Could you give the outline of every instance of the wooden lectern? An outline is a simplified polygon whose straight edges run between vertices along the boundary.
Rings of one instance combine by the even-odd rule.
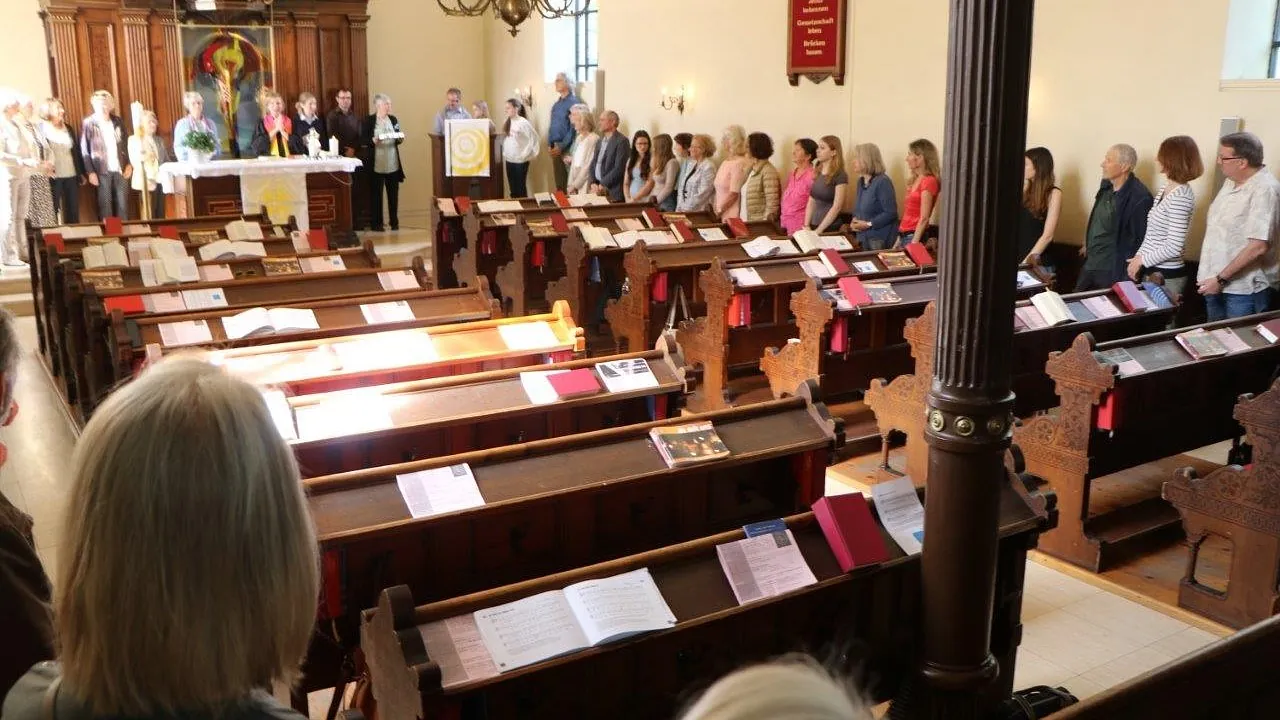
[[[488,177],[453,177],[448,175],[445,160],[445,139],[443,135],[430,133],[432,156],[432,169],[434,197],[441,198],[449,198],[465,196],[475,199],[502,199],[505,195],[500,135],[491,133],[489,137],[490,145],[490,173]]]

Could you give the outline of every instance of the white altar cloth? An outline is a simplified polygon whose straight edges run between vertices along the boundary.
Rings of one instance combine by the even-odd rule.
[[[214,160],[202,163],[190,162],[171,162],[160,165],[157,179],[165,193],[183,192],[183,178],[221,177],[235,175],[241,178],[242,208],[266,207],[273,222],[284,224],[290,216],[296,217],[300,229],[309,229],[305,180],[306,174],[333,172],[352,173],[363,165],[359,159],[343,157],[313,159],[307,158],[269,158]]]

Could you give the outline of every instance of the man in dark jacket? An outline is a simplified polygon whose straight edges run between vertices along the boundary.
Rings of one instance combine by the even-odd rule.
[[[600,122],[601,135],[589,170],[589,186],[592,193],[606,195],[612,203],[624,201],[623,187],[626,163],[630,155],[630,145],[626,137],[617,131],[619,120],[617,113],[609,109],[601,113]]]
[[[127,139],[121,118],[114,113],[115,103],[113,96],[105,90],[98,90],[90,97],[93,114],[83,120],[80,136],[80,148],[84,163],[88,182],[96,188],[97,202],[100,221],[110,216],[127,218],[127,189],[126,182],[131,176],[132,169],[127,161]]]
[[[1134,256],[1145,235],[1148,214],[1153,204],[1153,197],[1148,188],[1132,173],[1137,161],[1136,150],[1127,144],[1117,144],[1108,150],[1101,165],[1103,179],[1091,212],[1081,253],[1085,259],[1079,275],[1075,290],[1080,291],[1109,288],[1113,283],[1126,279],[1125,260]]]

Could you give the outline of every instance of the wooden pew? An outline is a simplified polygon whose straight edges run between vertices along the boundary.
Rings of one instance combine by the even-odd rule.
[[[881,465],[887,467],[890,434],[896,430],[906,437],[906,474],[921,483],[926,482],[928,474],[927,445],[924,438],[926,418],[925,401],[932,380],[936,337],[936,302],[930,301],[920,316],[906,321],[903,333],[914,359],[913,372],[900,375],[888,382],[881,378],[873,379],[865,396],[865,403],[874,411],[884,454]],[[1177,311],[1177,306],[1169,308],[1037,329],[1020,329],[1015,331],[1013,348],[1013,389],[1016,395],[1014,415],[1021,418],[1057,405],[1052,379],[1043,370],[1051,353],[1066,350],[1077,335],[1087,331],[1097,340],[1104,341],[1143,335],[1162,330]],[[1085,297],[1100,296],[1115,297],[1110,289],[1063,295],[1064,301],[1075,302]],[[1028,300],[1021,300],[1018,305],[1029,304]]]
[[[650,247],[640,243],[626,253],[622,262],[626,273],[628,289],[620,298],[610,300],[604,312],[618,349],[648,347],[665,328],[666,317],[672,304],[676,302],[679,288],[684,288],[690,316],[699,316],[705,309],[706,301],[701,291],[699,272],[711,267],[716,258],[734,267],[744,264],[777,264],[795,266],[798,261],[816,258],[816,254],[799,255],[763,260],[753,260],[741,245],[753,236],[720,241],[694,242],[677,245]],[[865,253],[845,252],[841,255],[846,258],[867,259]],[[836,237],[838,234],[827,234],[822,237]]]
[[[307,495],[326,567],[342,569],[326,574],[325,610],[332,616],[370,607],[381,588],[407,583],[420,598],[443,599],[734,528],[745,523],[802,511],[823,495],[826,463],[843,441],[841,421],[829,417],[823,404],[805,396],[697,416],[667,419],[305,480]],[[413,519],[397,486],[396,475],[468,463],[486,504],[481,507]],[[713,422],[733,457],[669,470],[651,443],[648,430],[656,426],[684,424],[693,420]]]
[[[1187,536],[1188,558],[1186,574],[1179,584],[1178,605],[1238,629],[1263,621],[1280,612],[1280,478],[1280,470],[1276,466],[1276,440],[1280,435],[1280,381],[1258,397],[1243,396],[1235,406],[1234,417],[1244,428],[1253,451],[1253,462],[1246,467],[1226,466],[1200,478],[1194,468],[1184,468],[1163,485],[1162,497],[1177,509]],[[1212,535],[1231,542],[1231,560],[1224,590],[1216,589],[1197,581],[1201,545]]]
[[[473,212],[483,214],[478,207],[479,201],[467,197],[437,198],[429,209],[429,233],[432,240],[432,270],[438,286],[444,288],[461,287],[454,266],[455,258],[468,245],[463,224],[463,217]],[[540,205],[535,197],[507,199],[521,204],[521,211],[538,209]],[[554,203],[541,204],[542,208],[560,207]]]
[[[1275,662],[1280,644],[1280,617],[1273,617],[1089,698],[1051,715],[1056,720],[1113,720],[1119,718],[1159,718],[1163,720],[1271,720],[1280,706],[1280,685],[1275,680]]]
[[[656,387],[617,393],[607,392],[540,405],[531,402],[521,383],[522,368],[485,372],[376,387],[377,397],[370,397],[369,389],[292,397],[288,399],[296,424],[298,438],[290,442],[305,478],[491,448],[677,416],[685,395],[696,383],[695,374],[686,369],[673,336],[660,340],[658,349],[639,353],[569,361],[537,367],[540,372],[588,368],[605,361],[645,359],[658,382]],[[386,408],[386,426],[368,430],[364,419],[355,427],[327,421],[358,404],[371,412],[374,405]]]
[[[208,352],[210,361],[224,366],[229,372],[261,385],[278,386],[289,394],[306,394],[565,361],[583,351],[582,331],[564,305],[557,304],[550,313],[514,318],[503,318],[406,331],[368,332],[342,338],[323,338]],[[511,348],[504,338],[504,333],[532,329],[551,333],[554,344]]]
[[[1050,355],[1045,372],[1054,380],[1061,403],[1056,416],[1042,415],[1015,426],[1013,438],[1031,471],[1056,491],[1062,512],[1060,525],[1041,539],[1044,552],[1098,573],[1134,551],[1182,536],[1177,511],[1159,496],[1160,485],[1177,465],[1192,465],[1204,472],[1217,466],[1176,454],[1239,436],[1239,427],[1232,415],[1237,396],[1267,389],[1280,361],[1280,345],[1270,345],[1253,328],[1257,323],[1280,316],[1278,312],[1198,326],[1209,329],[1231,327],[1250,348],[1233,354],[1194,362],[1173,338],[1187,328],[1097,344],[1088,332],[1076,337],[1068,350]],[[1116,366],[1096,358],[1093,352],[1125,348],[1145,370],[1121,375]]]
[[[892,557],[888,562],[842,574],[811,512],[785,519],[818,583],[793,592],[739,606],[724,575],[714,546],[745,537],[740,529],[496,589],[414,607],[416,594],[403,585],[382,592],[377,607],[362,614],[362,646],[368,665],[379,717],[432,719],[466,716],[482,707],[489,717],[552,718],[578,717],[673,718],[692,694],[735,668],[801,649],[832,660],[869,696],[878,702],[898,696],[916,676],[922,642],[920,556],[905,556],[880,529]],[[677,626],[528,666],[487,679],[444,684],[444,667],[454,662],[447,652],[429,657],[421,626],[587,580],[606,577],[647,567],[677,622]],[[1002,698],[1010,695],[1021,632],[1021,600],[1026,553],[1042,528],[1052,523],[1052,510],[1045,508],[1044,499],[1017,493],[1009,484],[1021,481],[1014,477],[1004,484],[991,645],[1000,673],[990,692]]]

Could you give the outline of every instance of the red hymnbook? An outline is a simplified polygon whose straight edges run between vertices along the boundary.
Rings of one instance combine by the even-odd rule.
[[[647,226],[652,229],[667,227],[668,224],[658,209],[650,207],[642,211],[642,216]]]
[[[59,253],[65,252],[65,244],[63,235],[59,233],[46,233],[42,235],[46,247],[54,250]]]
[[[889,555],[877,525],[872,516],[864,496],[859,493],[822,497],[811,507],[843,573],[852,569],[889,561]]]
[[[905,250],[914,263],[920,266],[934,265],[935,261],[923,243],[913,241],[905,246]]]
[[[329,241],[327,235],[327,230],[324,228],[318,228],[307,231],[307,238],[309,246],[312,250],[319,251],[325,251],[329,250]]]
[[[1126,280],[1112,284],[1112,290],[1117,296],[1126,312],[1133,313],[1146,311],[1148,307],[1147,303],[1138,289],[1134,282]]]
[[[464,214],[470,211],[472,203],[470,197],[466,196],[458,196],[454,198],[456,207],[459,214]]]
[[[836,275],[844,275],[850,273],[850,267],[838,251],[830,248],[825,248],[820,251],[819,255],[823,263],[829,271]]]
[[[123,235],[123,222],[121,218],[116,216],[109,216],[103,220],[105,235]]]
[[[180,240],[179,231],[177,227],[173,225],[163,225],[158,228],[159,237],[166,239]]]
[[[677,221],[671,225],[683,243],[696,240],[700,238],[694,231],[688,223],[683,221]]]
[[[568,233],[568,224],[563,214],[559,212],[553,212],[549,218],[552,224],[554,230],[558,233]]]
[[[103,299],[103,306],[106,313],[109,314],[114,310],[118,309],[127,314],[138,314],[146,312],[142,296],[135,294],[129,295],[107,297]]]
[[[869,295],[858,278],[853,276],[841,277],[837,282],[839,288],[845,297],[855,308],[861,306],[873,304]]]
[[[571,205],[565,191],[556,191],[553,195],[553,199],[558,207],[565,208],[570,207]]]
[[[749,237],[749,232],[745,223],[739,218],[729,218],[727,221],[727,225],[734,238],[744,238]]]
[[[560,399],[566,399],[594,394],[600,391],[601,387],[593,368],[580,368],[569,371],[548,376],[548,381]]]

